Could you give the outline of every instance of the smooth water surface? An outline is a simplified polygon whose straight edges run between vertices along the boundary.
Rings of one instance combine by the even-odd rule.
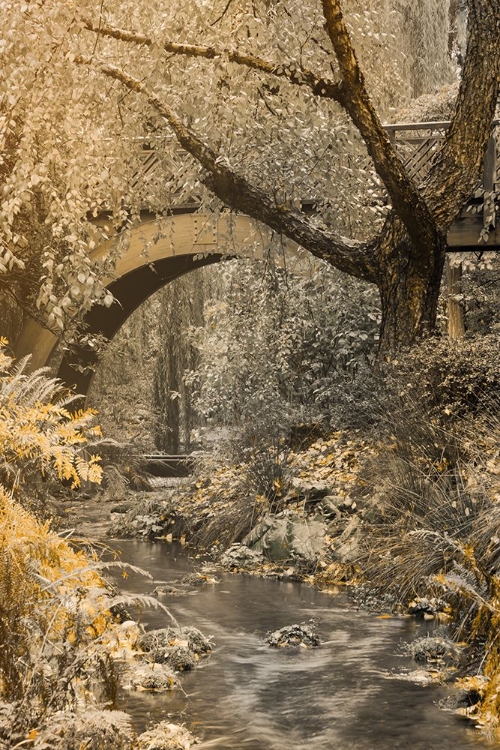
[[[436,703],[448,693],[441,687],[424,687],[390,676],[418,667],[401,653],[401,645],[427,632],[427,626],[410,618],[382,618],[352,608],[345,598],[329,596],[301,584],[278,582],[224,572],[218,585],[209,585],[194,593],[160,597],[182,625],[192,625],[214,638],[214,652],[199,668],[182,676],[182,688],[168,694],[122,693],[119,707],[131,713],[140,731],[162,719],[184,724],[203,741],[199,748],[255,750],[398,750],[458,750],[500,748],[500,744],[487,742],[468,721],[438,708]],[[164,544],[135,541],[116,542],[124,560],[147,570],[154,576],[154,582],[133,573],[118,585],[125,591],[150,593],[157,584],[175,579],[192,569],[186,557]],[[272,649],[264,642],[267,631],[314,619],[321,644],[317,649]],[[165,612],[152,610],[142,614],[142,622],[150,629],[170,624]]]

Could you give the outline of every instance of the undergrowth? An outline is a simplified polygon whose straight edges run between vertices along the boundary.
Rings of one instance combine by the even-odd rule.
[[[98,457],[83,452],[100,432],[93,424],[94,412],[88,411],[70,412],[69,407],[74,397],[42,369],[29,374],[27,358],[16,364],[6,351],[7,341],[0,339],[0,695],[1,700],[0,747],[11,748],[21,745],[48,746],[39,743],[44,724],[55,711],[76,710],[90,703],[98,704],[112,701],[116,683],[109,653],[101,645],[101,640],[112,619],[109,610],[109,592],[93,561],[52,531],[48,524],[36,519],[26,506],[39,510],[44,501],[42,496],[35,498],[29,494],[34,478],[56,479],[77,487],[83,482],[100,483],[101,473]]]
[[[48,524],[42,524],[10,498],[4,490],[0,490],[0,638],[0,687],[3,700],[13,706],[11,733],[17,737],[39,726],[51,712],[65,708],[74,708],[89,700],[97,685],[100,693],[94,698],[95,702],[112,700],[115,684],[112,664],[105,650],[99,648],[99,640],[110,623],[109,592],[99,574],[89,566],[89,558],[71,548],[68,543],[50,530]]]
[[[498,405],[493,401],[483,407],[482,417],[445,428],[437,420],[431,421],[413,403],[387,421],[384,439],[387,446],[372,466],[372,497],[363,530],[363,554],[360,564],[372,586],[395,596],[403,605],[418,597],[435,597],[446,601],[451,618],[450,627],[456,639],[468,642],[479,655],[478,664],[479,675],[486,678],[482,690],[482,699],[473,710],[477,721],[496,732],[500,716],[500,540],[500,466],[499,462],[500,424]]]

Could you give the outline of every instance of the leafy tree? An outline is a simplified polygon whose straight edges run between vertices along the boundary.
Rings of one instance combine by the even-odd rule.
[[[136,148],[126,161],[121,158],[123,142],[115,145],[112,129],[106,127],[116,113],[115,101],[110,115],[105,89],[100,90],[74,65],[71,47],[80,34],[74,6],[61,0],[18,2],[3,0],[0,4],[0,52],[3,64],[0,91],[0,299],[5,310],[6,300],[39,319],[58,334],[97,301],[111,306],[113,299],[102,282],[102,274],[113,265],[90,258],[91,251],[120,226],[127,215],[121,203],[122,197],[127,201],[127,180],[138,167],[140,155]],[[96,226],[92,220],[108,211],[109,225]],[[128,134],[125,126],[120,132],[126,142]]]
[[[355,3],[344,3],[350,10],[345,17],[339,0],[305,3],[289,2],[206,3],[193,1],[181,9],[149,4],[147,17],[121,3],[119,10],[104,2],[99,16],[84,16],[84,27],[95,34],[95,54],[76,56],[77,62],[89,65],[91,76],[97,71],[142,98],[158,130],[167,122],[178,143],[193,156],[200,168],[198,178],[229,208],[252,216],[344,272],[378,285],[382,306],[381,342],[384,349],[411,342],[434,329],[448,229],[474,188],[491,130],[499,90],[500,70],[500,9],[496,0],[468,0],[467,47],[451,125],[424,183],[417,186],[410,178],[383,127],[352,39],[364,24]],[[338,180],[339,172],[332,163],[339,156],[339,137],[356,129],[390,198],[391,208],[372,237],[346,239],[340,234],[335,189],[326,184]],[[309,192],[320,208],[313,218],[307,218],[296,203]],[[448,2],[433,3],[436,16],[444,17]],[[388,37],[378,36],[383,47]],[[342,112],[350,119],[346,126]]]
[[[196,349],[192,345],[190,331],[193,326],[200,326],[203,322],[203,304],[208,273],[208,283],[214,278],[209,269],[201,269],[195,273],[176,280],[161,291],[158,301],[159,335],[160,344],[156,353],[153,377],[154,438],[156,447],[160,450],[175,454],[182,451],[189,452],[191,445],[191,431],[195,426],[195,417],[193,408],[191,387],[184,377],[186,372],[196,367],[198,358]]]
[[[84,0],[76,4],[61,0],[3,3],[0,41],[5,62],[0,92],[1,282],[3,289],[31,311],[38,308],[45,321],[58,331],[96,300],[112,303],[98,278],[103,266],[88,258],[88,248],[136,217],[139,205],[166,212],[196,195],[207,210],[244,212],[347,274],[377,285],[382,304],[381,342],[385,349],[410,342],[434,328],[448,229],[475,185],[494,116],[500,76],[500,10],[496,0],[468,0],[467,50],[451,125],[424,184],[416,185],[409,177],[381,123],[402,101],[453,78],[447,45],[449,0],[390,0],[384,4],[354,0],[259,0],[186,0],[182,5],[156,0],[144,4],[106,0]],[[141,162],[137,139],[154,148],[162,178],[154,185],[138,178]],[[384,183],[392,208],[373,206],[374,174]],[[111,212],[108,231],[87,220],[105,209]],[[301,210],[304,198],[314,205],[313,216]]]
[[[355,378],[358,368],[370,360],[374,352],[379,314],[373,290],[367,285],[346,278],[331,269],[298,277],[271,266],[263,271],[250,261],[237,260],[224,265],[205,304],[205,324],[192,330],[192,339],[199,353],[198,361],[187,377],[188,383],[196,386],[196,408],[210,424],[240,427],[252,422],[251,429],[270,434],[288,425],[320,419],[329,414],[340,389]]]

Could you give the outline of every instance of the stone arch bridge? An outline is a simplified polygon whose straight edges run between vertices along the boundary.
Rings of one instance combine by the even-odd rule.
[[[263,261],[271,258],[274,264],[302,273],[306,273],[314,261],[293,242],[278,243],[270,230],[260,226],[246,216],[223,214],[217,217],[189,211],[157,220],[147,215],[143,216],[143,221],[124,237],[117,235],[96,248],[90,257],[97,260],[119,251],[113,277],[105,280],[116,301],[108,308],[97,304],[85,316],[87,341],[95,336],[113,337],[129,316],[149,297],[168,283],[194,270],[228,259],[247,258]],[[44,366],[52,360],[59,341],[58,336],[31,319],[25,325],[15,345],[15,353],[18,358],[30,354],[32,369]],[[78,346],[70,356],[64,354],[58,365],[58,377],[82,395],[86,395],[91,382],[97,355],[92,346]]]
[[[113,278],[108,279],[108,287],[117,301],[109,307],[95,306],[86,314],[87,334],[112,338],[131,313],[152,294],[171,281],[191,271],[229,258],[242,257],[264,260],[268,257],[273,246],[273,262],[301,272],[314,260],[288,239],[276,250],[276,239],[271,231],[244,216],[225,214],[216,217],[196,212],[196,204],[179,207],[180,213],[157,221],[150,215],[127,235],[126,242],[118,255]],[[496,121],[485,158],[481,184],[452,226],[448,235],[449,250],[453,252],[498,250],[500,246],[500,228],[495,224],[500,182],[500,122]],[[417,183],[424,178],[448,126],[449,122],[427,122],[423,123],[387,125],[386,129],[402,156],[409,174]],[[44,366],[50,361],[58,343],[58,337],[31,319],[23,328],[15,347],[17,358],[31,353],[33,368]],[[57,376],[84,396],[89,387],[97,357],[94,349],[81,347],[75,353],[80,365],[77,370],[65,355],[60,362]],[[143,177],[150,182],[162,177],[155,173],[159,168],[155,152],[145,152]],[[103,258],[120,248],[124,238],[118,235],[99,246],[91,255],[95,258]],[[480,241],[481,233],[485,228],[488,234]],[[379,200],[387,200],[380,189]]]

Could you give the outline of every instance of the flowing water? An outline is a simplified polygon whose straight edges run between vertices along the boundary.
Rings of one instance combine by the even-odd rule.
[[[438,708],[436,703],[448,694],[444,687],[425,687],[393,677],[417,666],[402,654],[402,644],[428,632],[428,626],[411,618],[384,618],[354,609],[344,597],[331,597],[302,584],[278,582],[223,572],[220,584],[207,586],[193,593],[160,597],[182,625],[192,625],[214,638],[214,652],[199,668],[182,676],[182,687],[169,694],[122,693],[119,707],[131,713],[139,731],[162,719],[184,724],[203,741],[199,747],[220,750],[393,750],[398,748],[416,750],[465,750],[499,746],[488,742],[464,719]],[[149,594],[157,584],[174,580],[193,568],[185,555],[166,545],[135,541],[116,542],[122,553],[121,559],[148,570],[154,576],[154,582],[132,573],[118,584],[123,590]],[[264,642],[267,631],[314,619],[322,644],[316,649],[272,649]],[[168,615],[155,609],[142,614],[142,621],[149,629],[169,625]]]

